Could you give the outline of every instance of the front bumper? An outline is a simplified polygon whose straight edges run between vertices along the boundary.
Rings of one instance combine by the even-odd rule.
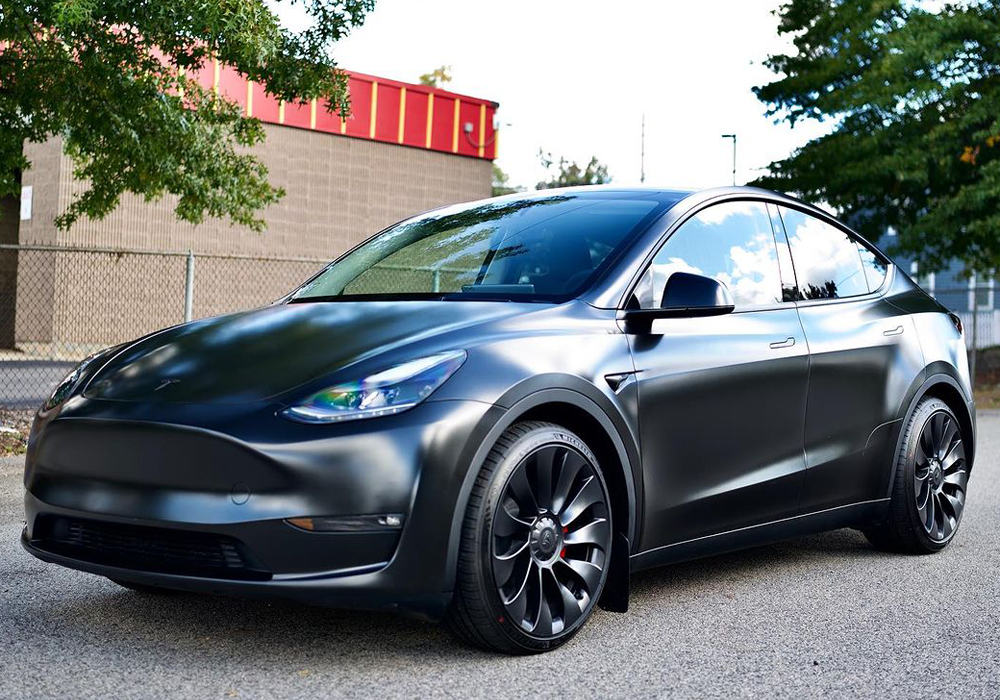
[[[24,548],[40,559],[119,580],[191,591],[286,597],[320,605],[403,610],[438,618],[448,603],[454,579],[451,535],[462,485],[476,449],[504,409],[473,401],[430,401],[401,415],[333,426],[307,426],[285,421],[270,411],[251,420],[231,421],[224,433],[218,420],[211,428],[179,423],[179,415],[143,420],[110,418],[107,406],[80,406],[37,427],[26,463]],[[403,529],[368,533],[322,533],[305,531],[286,523],[287,518],[402,512]]]

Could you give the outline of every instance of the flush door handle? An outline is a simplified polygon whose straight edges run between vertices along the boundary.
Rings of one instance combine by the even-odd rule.
[[[795,345],[795,340],[793,337],[789,337],[782,341],[778,341],[770,343],[769,346],[772,349],[779,349],[791,347]]]
[[[883,336],[890,336],[901,335],[904,331],[903,327],[904,326],[900,325],[892,329],[888,329],[883,331]]]

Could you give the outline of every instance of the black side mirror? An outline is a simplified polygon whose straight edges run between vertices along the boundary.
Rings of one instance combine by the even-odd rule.
[[[620,316],[624,319],[626,331],[632,333],[649,333],[653,320],[660,318],[681,317],[701,317],[727,314],[734,310],[734,303],[731,295],[725,284],[713,278],[686,272],[674,272],[668,279],[664,289],[660,307],[652,309],[628,309]]]
[[[727,313],[733,310],[734,304],[730,293],[725,284],[713,278],[686,272],[675,272],[667,279],[660,305],[660,309],[714,310],[713,313],[690,313],[686,315],[714,315]]]

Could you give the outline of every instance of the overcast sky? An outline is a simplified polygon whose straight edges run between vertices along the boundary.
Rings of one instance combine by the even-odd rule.
[[[543,175],[537,156],[539,148],[583,162],[593,154],[608,165],[615,183],[630,184],[640,181],[640,120],[646,115],[646,184],[679,187],[708,187],[732,182],[732,144],[719,135],[734,132],[738,134],[737,181],[742,184],[771,162],[823,131],[823,125],[803,124],[793,129],[772,122],[750,88],[768,82],[773,75],[761,64],[767,55],[785,48],[776,33],[775,0],[620,0],[611,3],[586,0],[549,0],[490,2],[471,0],[379,0],[363,27],[336,46],[335,57],[343,68],[416,83],[418,76],[441,65],[451,65],[453,80],[446,88],[499,102],[501,128],[499,165],[510,174],[513,183],[532,187]],[[301,20],[283,2],[274,5],[292,26]]]

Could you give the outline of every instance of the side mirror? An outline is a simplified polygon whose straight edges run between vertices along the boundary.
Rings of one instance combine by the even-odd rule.
[[[674,272],[667,280],[660,306],[661,309],[685,309],[689,311],[711,311],[707,313],[689,313],[686,315],[718,315],[731,312],[734,308],[734,302],[726,285],[716,279],[696,274],[684,272]]]
[[[701,317],[729,314],[735,307],[731,294],[725,284],[713,278],[686,272],[674,272],[668,279],[664,289],[660,307],[651,309],[627,309],[620,316],[625,322],[626,333],[649,333],[653,320],[660,318]]]

